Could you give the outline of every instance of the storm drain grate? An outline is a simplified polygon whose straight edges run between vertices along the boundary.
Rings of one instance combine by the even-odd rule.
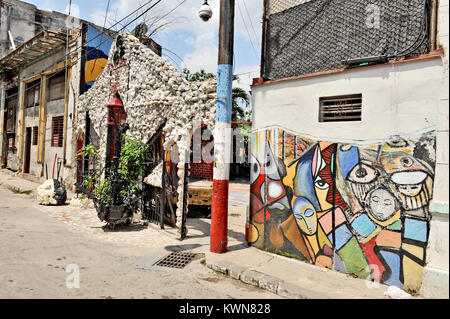
[[[180,269],[184,268],[187,264],[196,258],[199,254],[187,252],[183,252],[179,251],[178,252],[174,252],[156,262],[154,265],[164,267],[176,268]]]

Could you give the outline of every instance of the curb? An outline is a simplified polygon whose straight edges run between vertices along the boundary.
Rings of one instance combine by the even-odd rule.
[[[35,193],[35,189],[22,189],[21,187],[11,184],[3,182],[0,182],[0,185],[4,186],[6,188],[11,191],[15,193],[21,193],[31,191],[31,193],[30,194],[26,194],[24,195],[33,196],[32,193]]]
[[[285,298],[292,299],[323,299],[328,297],[320,295],[312,291],[284,281],[280,279],[257,271],[250,268],[246,268],[226,261],[211,263],[206,258],[206,266],[212,270],[225,275],[231,278],[253,286],[258,287]]]

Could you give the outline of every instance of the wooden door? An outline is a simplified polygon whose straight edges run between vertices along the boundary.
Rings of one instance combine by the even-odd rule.
[[[26,130],[26,139],[25,141],[26,145],[25,149],[24,168],[24,173],[30,173],[30,166],[31,140],[32,129],[31,127],[27,127]]]

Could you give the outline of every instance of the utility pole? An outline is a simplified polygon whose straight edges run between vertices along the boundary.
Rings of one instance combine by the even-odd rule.
[[[214,142],[214,149],[215,159],[213,173],[213,191],[211,213],[210,251],[216,253],[223,253],[227,251],[228,211],[229,178],[230,170],[230,165],[232,158],[232,140],[231,127],[232,93],[233,59],[234,31],[234,18],[235,0],[220,0],[219,52],[218,57],[217,91],[215,123]]]

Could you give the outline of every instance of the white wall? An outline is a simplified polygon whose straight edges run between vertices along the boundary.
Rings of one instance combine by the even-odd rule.
[[[443,73],[443,59],[437,58],[421,61],[350,70],[339,74],[320,76],[296,80],[278,82],[266,85],[253,87],[252,91],[254,119],[253,128],[260,129],[277,124],[288,130],[319,138],[323,137],[338,141],[360,139],[368,141],[377,141],[399,133],[411,133],[428,128],[436,128],[439,121],[438,111],[441,106],[440,97],[448,97],[448,91],[445,87],[446,82]],[[362,122],[319,123],[319,97],[354,94],[362,93]]]

